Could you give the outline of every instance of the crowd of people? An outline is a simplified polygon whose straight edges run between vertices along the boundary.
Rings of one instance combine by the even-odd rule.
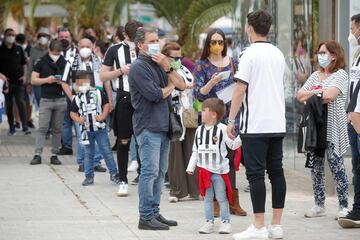
[[[138,177],[131,182],[138,185],[139,203],[139,229],[150,230],[166,230],[178,225],[177,221],[167,219],[160,212],[160,198],[165,179],[168,178],[170,191],[169,202],[176,203],[186,198],[197,200],[204,197],[205,224],[199,229],[199,233],[208,234],[215,231],[215,217],[220,217],[221,222],[218,232],[222,234],[231,234],[230,215],[246,216],[247,212],[240,206],[239,193],[236,183],[236,172],[241,164],[245,166],[255,221],[247,230],[233,235],[234,239],[280,239],[284,236],[281,222],[286,196],[286,183],[283,167],[283,141],[286,131],[284,87],[283,79],[286,65],[283,53],[266,39],[273,21],[266,11],[258,10],[248,14],[246,32],[250,45],[240,53],[239,60],[228,56],[227,40],[222,29],[212,29],[208,31],[200,59],[194,63],[183,55],[179,44],[172,41],[160,41],[157,30],[133,19],[117,29],[112,43],[97,39],[95,32],[90,29],[76,42],[68,28],[59,28],[56,39],[43,27],[38,30],[35,44],[25,44],[26,37],[9,28],[4,31],[4,38],[0,48],[0,124],[5,107],[9,128],[8,136],[15,135],[21,126],[23,134],[31,134],[33,103],[38,112],[38,126],[33,158],[30,165],[42,164],[42,153],[46,139],[51,138],[52,144],[50,164],[61,165],[58,155],[73,155],[73,127],[76,134],[76,159],[79,172],[84,172],[83,187],[94,184],[95,172],[109,172],[110,180],[119,186],[117,194],[120,198],[128,196],[128,170],[137,171]],[[314,206],[304,214],[306,218],[319,217],[326,215],[325,205],[324,162],[328,162],[334,178],[339,202],[338,222],[343,228],[360,227],[360,96],[360,52],[356,55],[350,69],[350,77],[345,70],[346,64],[342,47],[336,40],[320,42],[316,55],[316,70],[310,76],[311,68],[310,62],[305,68],[300,60],[296,62],[299,88],[296,99],[301,103],[305,103],[304,111],[312,120],[304,123],[310,130],[303,136],[307,155],[306,166],[310,168],[314,193]],[[344,154],[350,144],[352,153],[353,181],[355,192],[353,210],[349,211],[348,196],[350,184],[344,167]],[[271,181],[273,214],[270,225],[265,227],[265,171]],[[351,18],[350,44],[360,46],[360,13]],[[114,146],[110,144],[109,133],[112,129],[116,139]],[[296,53],[299,59],[304,55],[299,42]],[[101,165],[100,159],[105,160],[106,168]],[[116,150],[116,162],[113,154]]]

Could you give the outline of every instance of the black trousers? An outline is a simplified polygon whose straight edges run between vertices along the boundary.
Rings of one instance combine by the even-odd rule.
[[[8,92],[5,96],[6,107],[6,111],[8,119],[8,122],[10,130],[15,130],[14,121],[13,104],[14,98],[17,105],[19,112],[20,117],[22,124],[23,130],[28,129],[27,124],[26,112],[25,105],[25,86],[22,84],[9,84],[9,88]]]
[[[253,208],[253,213],[264,213],[265,211],[266,190],[265,183],[265,170],[266,170],[270,180],[272,188],[272,208],[284,208],[285,197],[286,193],[286,183],[284,175],[282,162],[283,154],[283,137],[243,137],[242,139],[244,154],[244,164],[246,168],[246,175],[250,185],[250,191]]]

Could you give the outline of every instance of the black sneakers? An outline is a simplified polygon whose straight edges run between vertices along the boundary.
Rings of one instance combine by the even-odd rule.
[[[60,160],[59,160],[57,156],[53,155],[52,157],[51,155],[50,162],[51,164],[56,165],[61,165],[62,164]]]
[[[346,217],[342,217],[338,219],[338,222],[341,227],[346,228],[360,228],[360,210],[356,210],[352,209],[354,210],[350,211]]]
[[[106,168],[105,168],[100,165],[98,165],[94,167],[94,171],[97,172],[106,172],[107,171]]]
[[[83,165],[79,165],[78,170],[78,172],[84,172],[84,166]]]
[[[65,147],[63,146],[59,151],[58,155],[73,155],[73,150]]]
[[[171,220],[165,218],[160,214],[159,214],[155,217],[156,219],[156,220],[160,222],[169,226],[176,226],[178,225],[177,221]]]
[[[166,224],[159,222],[155,217],[149,220],[145,220],[141,218],[139,220],[138,228],[144,230],[169,230],[169,226]]]
[[[133,180],[132,180],[130,184],[133,185],[138,185],[139,179],[139,175]]]
[[[37,155],[35,155],[31,161],[30,164],[33,165],[41,164],[41,156]]]

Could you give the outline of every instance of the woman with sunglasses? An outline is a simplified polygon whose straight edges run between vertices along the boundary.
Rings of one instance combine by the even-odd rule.
[[[201,102],[209,98],[218,98],[217,93],[234,83],[234,74],[236,71],[237,65],[237,61],[227,56],[226,57],[227,49],[225,36],[224,32],[220,29],[215,28],[210,30],[207,35],[200,60],[196,62],[194,70],[195,82],[194,94],[196,99]],[[230,170],[229,174],[232,190],[233,188],[233,197],[232,195],[233,202],[230,206],[230,213],[239,216],[245,216],[248,214],[240,207],[238,190],[236,187],[236,178],[234,160],[235,152],[231,150],[228,150],[228,155],[230,162]],[[227,123],[231,102],[226,103],[226,112],[224,121],[222,122]],[[219,216],[219,206],[217,202],[214,202],[214,216]],[[225,77],[219,72],[225,72],[230,71],[230,77]],[[239,121],[240,117],[238,116],[235,123],[236,129],[239,129]]]
[[[325,160],[328,161],[331,172],[335,181],[339,204],[339,210],[336,218],[345,217],[348,212],[348,193],[349,183],[344,164],[344,155],[349,145],[347,129],[347,119],[345,107],[348,89],[348,75],[345,70],[345,66],[344,51],[338,42],[331,40],[319,44],[317,58],[319,70],[314,72],[307,80],[304,85],[299,91],[297,95],[297,100],[301,102],[310,101],[314,95],[318,95],[322,98],[322,102],[327,105],[327,121],[325,143],[326,147],[321,152],[318,148],[313,152],[307,154],[307,162],[313,162],[311,170],[315,204],[304,216],[309,218],[325,216],[325,170],[324,166]]]

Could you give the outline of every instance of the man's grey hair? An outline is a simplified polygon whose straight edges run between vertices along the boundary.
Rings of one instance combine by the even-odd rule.
[[[157,29],[156,29],[152,27],[141,27],[137,29],[134,41],[136,46],[140,43],[144,43],[145,41],[146,34],[153,33],[157,33]]]

